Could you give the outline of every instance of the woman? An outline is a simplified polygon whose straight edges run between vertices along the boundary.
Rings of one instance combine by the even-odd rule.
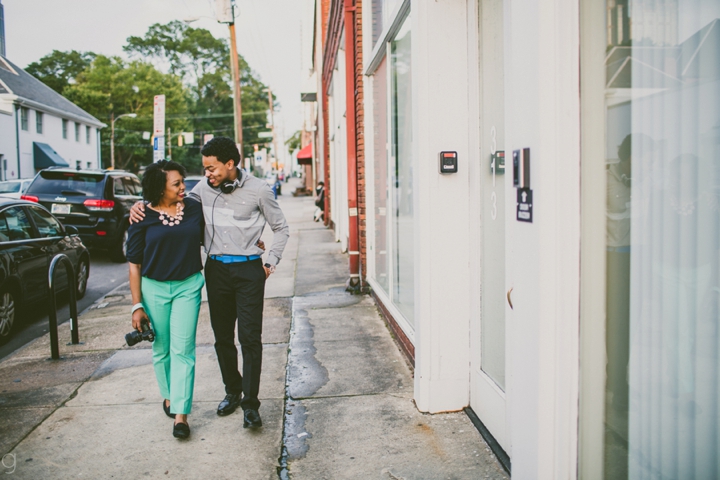
[[[155,333],[153,345],[153,363],[163,402],[163,409],[168,416],[175,419],[173,433],[176,438],[187,438],[191,434],[187,418],[192,406],[195,365],[195,342],[202,287],[204,283],[200,251],[204,226],[202,209],[200,203],[185,196],[184,178],[186,174],[184,167],[176,162],[163,160],[147,167],[142,181],[144,198],[149,203],[144,220],[130,226],[128,231],[127,254],[132,301],[132,327],[140,331],[142,322],[149,320]]]

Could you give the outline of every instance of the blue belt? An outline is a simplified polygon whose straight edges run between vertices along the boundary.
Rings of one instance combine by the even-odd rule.
[[[262,257],[259,255],[252,255],[248,256],[242,255],[210,255],[209,257],[214,260],[221,262],[225,264],[246,262],[256,260]]]

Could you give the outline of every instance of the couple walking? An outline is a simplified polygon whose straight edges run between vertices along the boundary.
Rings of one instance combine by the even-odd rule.
[[[262,318],[265,281],[274,271],[289,237],[289,228],[269,186],[262,180],[248,174],[239,168],[240,154],[233,140],[226,137],[217,137],[204,144],[201,153],[207,182],[199,182],[187,197],[184,184],[185,168],[172,161],[157,162],[148,167],[143,178],[143,196],[148,205],[136,204],[131,211],[131,225],[128,231],[127,253],[132,301],[132,326],[138,330],[149,320],[155,332],[153,347],[153,363],[166,414],[174,419],[173,436],[185,439],[191,434],[187,418],[192,406],[195,364],[195,338],[203,284],[207,283],[208,301],[216,352],[226,393],[217,410],[218,416],[230,415],[240,405],[244,411],[244,427],[262,427],[258,399],[262,354]],[[265,247],[259,240],[267,221],[275,234],[265,265],[260,259]],[[243,359],[243,374],[238,371],[237,351],[234,340],[236,323]],[[202,244],[208,256],[203,281],[200,248]]]

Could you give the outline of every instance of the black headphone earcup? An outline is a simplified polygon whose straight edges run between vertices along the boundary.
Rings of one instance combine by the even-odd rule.
[[[222,184],[221,183],[220,189],[223,194],[229,194],[233,192],[236,187],[236,183],[234,182],[227,182]]]

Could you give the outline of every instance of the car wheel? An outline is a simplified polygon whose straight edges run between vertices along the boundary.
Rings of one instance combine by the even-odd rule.
[[[128,235],[127,228],[125,228],[120,236],[120,240],[111,252],[111,256],[113,261],[117,263],[121,263],[126,262],[127,245]]]
[[[89,274],[89,263],[87,258],[82,258],[79,263],[77,267],[77,271],[76,275],[77,281],[77,285],[76,296],[78,300],[84,297],[87,289],[87,285]]]
[[[13,328],[15,320],[16,298],[14,293],[10,290],[7,289],[0,292],[0,344],[4,344],[9,338]]]

